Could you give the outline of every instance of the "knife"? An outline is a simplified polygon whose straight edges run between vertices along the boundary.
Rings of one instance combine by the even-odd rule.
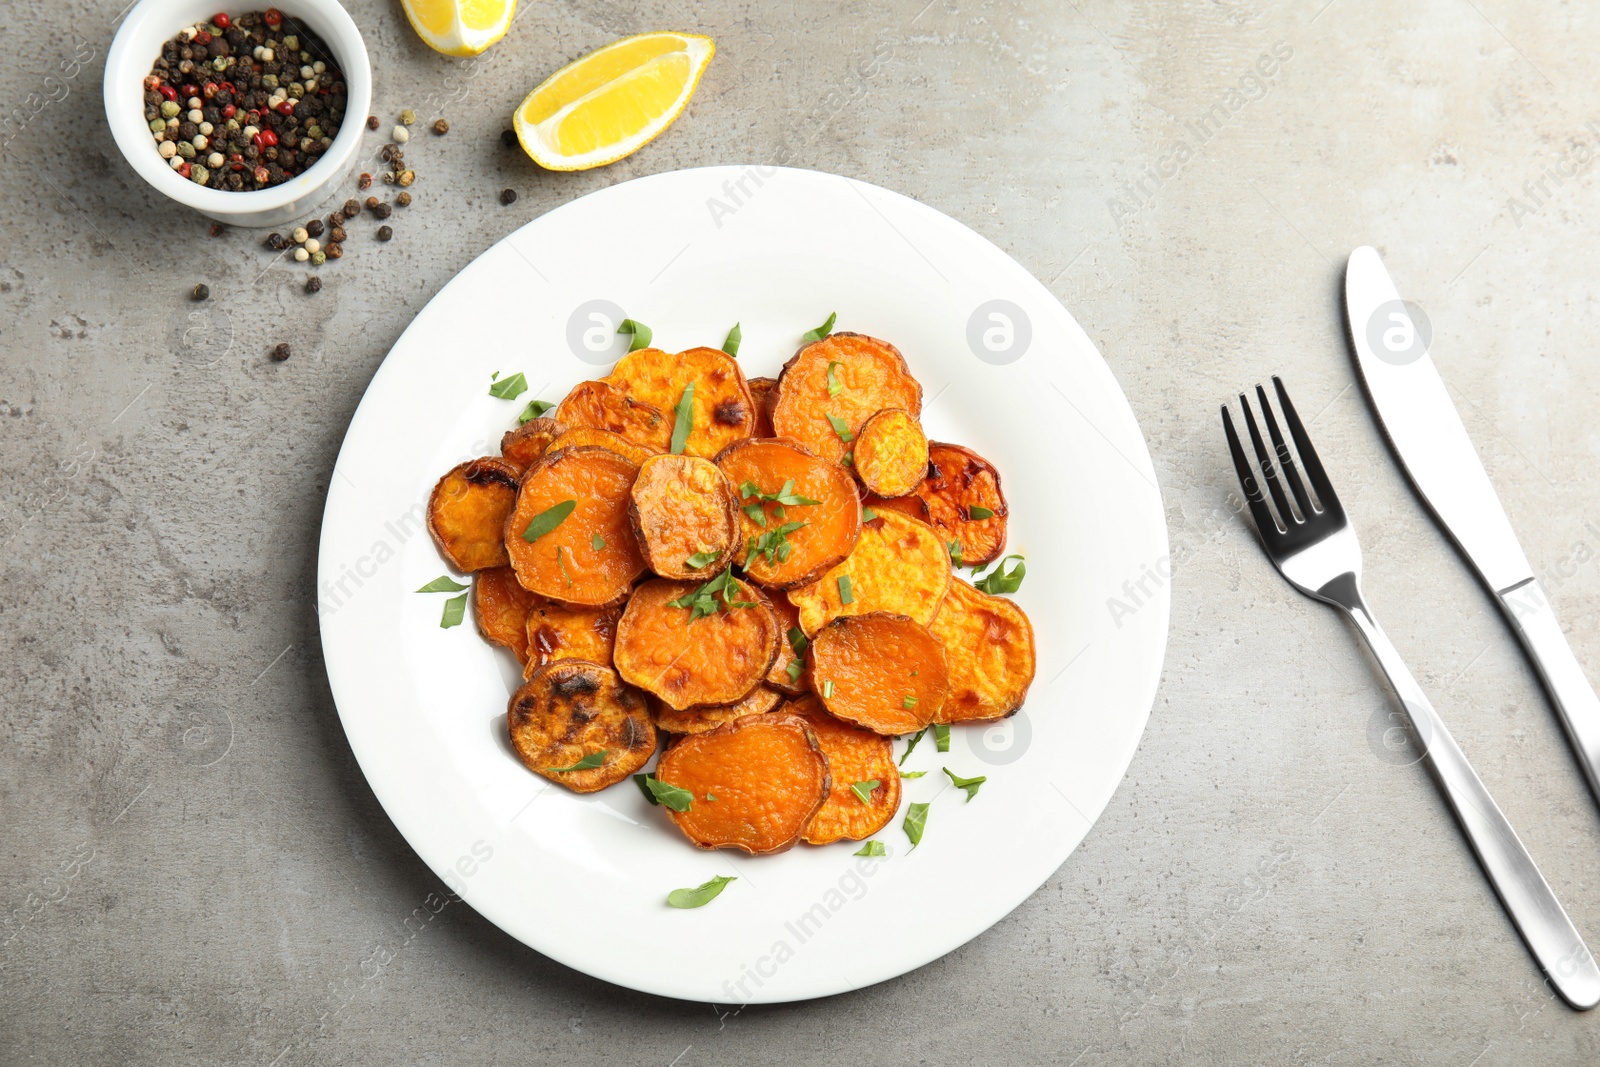
[[[1401,299],[1375,248],[1363,245],[1349,256],[1345,281],[1345,310],[1350,342],[1370,400],[1395,455],[1424,503],[1493,595],[1541,679],[1559,715],[1594,796],[1600,802],[1600,702],[1565,637],[1548,598],[1531,567],[1429,353],[1426,326]]]

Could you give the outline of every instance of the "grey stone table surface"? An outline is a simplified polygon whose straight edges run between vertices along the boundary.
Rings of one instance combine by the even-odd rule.
[[[98,84],[119,1],[6,4],[0,228],[0,567],[0,679],[0,1061],[9,1064],[617,1063],[700,1064],[1230,1063],[1573,1064],[1600,1060],[1600,1015],[1576,1015],[1552,999],[1409,750],[1371,664],[1340,619],[1281,583],[1228,502],[1235,485],[1218,435],[1218,403],[1275,371],[1288,378],[1362,528],[1373,603],[1583,931],[1600,937],[1600,814],[1508,629],[1408,491],[1365,408],[1342,337],[1338,290],[1345,255],[1370,242],[1431,320],[1441,369],[1591,678],[1600,678],[1600,446],[1596,303],[1600,23],[1592,6],[1485,0],[789,3],[525,2],[509,37],[478,61],[444,58],[421,46],[392,2],[351,3],[375,57],[375,111],[449,118],[449,135],[412,140],[416,199],[382,247],[363,226],[314,298],[244,230],[218,235],[136,179],[105,131]],[[320,657],[315,600],[316,543],[333,460],[354,407],[389,346],[428,298],[495,239],[573,197],[632,177],[685,166],[784,159],[881,184],[941,209],[997,243],[1043,280],[1083,324],[1127,393],[1153,453],[1173,540],[1171,646],[1148,729],[1123,785],[1078,851],[1031,899],[977,940],[910,975],[826,1001],[762,1008],[671,1002],[616,988],[541,958],[459,903],[406,925],[442,888],[375,802],[340,729]],[[690,109],[660,141],[615,166],[575,175],[544,173],[498,139],[517,100],[558,65],[625,33],[668,27],[711,33],[720,49]]]

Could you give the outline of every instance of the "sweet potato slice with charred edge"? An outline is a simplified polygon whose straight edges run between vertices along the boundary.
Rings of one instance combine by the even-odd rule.
[[[683,451],[689,455],[710,458],[735,441],[751,437],[756,427],[756,406],[739,364],[722,350],[700,347],[673,354],[649,347],[623,356],[606,379],[631,397],[667,413],[667,423],[672,424],[685,388],[693,382],[692,422]]]
[[[887,498],[903,497],[917,490],[928,470],[929,443],[917,419],[902,409],[887,409],[873,415],[862,425],[853,449],[853,466],[860,481],[873,494]]]
[[[525,639],[527,655],[524,677],[528,677],[538,668],[559,660],[576,659],[608,664],[613,662],[616,625],[622,612],[622,604],[599,607],[583,607],[567,605],[531,594],[537,600],[526,617]]]
[[[736,720],[708,732],[679,738],[663,754],[655,771],[658,780],[693,793],[693,801],[687,812],[666,811],[672,820],[698,848],[734,848],[756,855],[781,852],[794,845],[829,794],[831,783],[828,765],[809,726],[798,716],[770,713]]]
[[[480,635],[488,642],[512,650],[520,663],[526,663],[529,657],[527,623],[530,612],[544,600],[523,588],[516,578],[513,570],[508,566],[487,569],[476,574],[472,589],[475,618]]]
[[[629,516],[647,567],[663,577],[704,581],[730,564],[740,543],[740,516],[736,492],[720,469],[709,460],[693,456],[664,454],[650,457],[641,466],[630,493]]]
[[[904,614],[925,625],[931,621],[950,585],[952,571],[947,549],[931,527],[897,511],[883,510],[864,525],[852,554],[813,583],[789,590],[788,597],[798,610],[801,628],[809,637],[835,617],[882,611]]]
[[[1037,667],[1032,625],[1023,610],[1009,599],[983,593],[964,581],[955,579],[929,630],[943,643],[950,682],[950,693],[934,721],[947,723],[996,721],[1012,714],[1021,708]]]
[[[670,734],[691,734],[704,733],[740,718],[764,714],[777,708],[783,701],[783,694],[764,685],[759,685],[742,699],[730,705],[692,707],[684,710],[675,710],[656,700],[654,714],[657,727]]]
[[[564,660],[538,669],[512,697],[508,706],[508,728],[511,746],[528,769],[577,793],[596,792],[639,770],[655,752],[659,738],[641,693],[623,683],[611,667],[581,660]],[[600,763],[592,768],[565,770],[598,753],[604,753]]]
[[[581,446],[547,453],[523,476],[515,507],[503,526],[505,547],[520,582],[527,589],[569,604],[596,606],[618,602],[628,595],[634,578],[644,571],[644,563],[627,517],[628,493],[639,468],[624,457],[599,447]],[[566,517],[531,541],[525,536],[556,518],[563,511]]]
[[[533,465],[552,445],[554,441],[568,430],[554,418],[540,417],[531,420],[505,433],[500,441],[502,457],[522,471]]]
[[[814,689],[829,713],[879,734],[894,735],[914,732],[937,720],[949,692],[949,679],[943,644],[927,627],[903,615],[875,612],[866,615],[839,617],[820,630],[807,649]]]
[[[869,493],[862,502],[864,521],[867,510],[877,513],[888,511],[895,511],[925,523],[929,523],[930,513],[926,503],[914,493],[910,495],[894,498],[885,498]]]
[[[751,436],[757,438],[770,438],[776,436],[771,419],[771,412],[777,396],[777,379],[768,377],[747,378],[747,383],[756,406],[756,422]]]
[[[874,414],[888,408],[902,408],[913,416],[920,416],[921,386],[911,374],[904,358],[892,344],[863,335],[843,332],[803,347],[784,367],[772,416],[775,435],[793,438],[833,464],[843,461],[863,423]],[[852,439],[847,442],[829,418],[840,420],[840,429]],[[830,368],[834,387],[830,396]]]
[[[798,611],[783,593],[778,593],[767,599],[767,606],[774,615],[780,637],[779,651],[764,684],[790,695],[800,695],[810,690],[803,652],[796,652],[794,648],[794,635],[798,635],[803,645],[806,639],[799,627]]]
[[[762,607],[747,584],[730,578],[726,602],[718,597],[714,610],[696,619],[691,608],[672,605],[674,601],[688,602],[700,587],[699,583],[654,579],[636,587],[618,624],[614,656],[616,667],[625,680],[654,694],[670,707],[679,710],[702,704],[730,704],[746,696],[768,673],[776,652],[774,616]]]
[[[929,448],[930,461],[927,475],[915,492],[928,506],[930,523],[947,543],[959,541],[963,564],[974,565],[991,562],[1003,553],[1006,541],[1008,508],[1000,487],[1000,478],[994,466],[968,447],[934,441]],[[993,512],[990,517],[974,518],[971,511],[976,507]]]
[[[519,470],[512,464],[499,458],[485,457],[461,464],[447,472],[436,485],[431,495],[427,512],[427,527],[440,553],[458,571],[470,572],[508,565],[507,552],[502,537],[506,519],[516,499]]]
[[[658,408],[629,395],[607,381],[587,381],[575,386],[554,412],[554,418],[570,429],[584,426],[610,431],[653,452],[666,452],[670,446],[672,427],[671,417]]]
[[[739,494],[741,539],[737,560],[751,580],[773,588],[784,589],[809,582],[845,558],[855,545],[860,531],[860,508],[854,480],[845,468],[827,463],[793,441],[774,439],[741,441],[723,451],[715,461]],[[776,495],[792,480],[791,499],[816,500],[816,504],[787,504],[743,495],[753,489],[761,494]],[[753,516],[760,511],[761,522]]]
[[[799,716],[807,722],[827,760],[832,783],[829,796],[803,832],[803,841],[819,846],[843,839],[861,840],[871,836],[887,825],[897,812],[901,798],[901,782],[891,739],[835,718],[824,709],[813,694],[785,704],[781,711]],[[864,802],[852,786],[871,781],[879,783],[869,790],[862,786],[867,798]]]
[[[660,451],[635,443],[611,431],[587,426],[568,428],[551,444],[550,449],[585,445],[603,447],[622,455],[637,464],[641,464],[652,455],[660,454]]]

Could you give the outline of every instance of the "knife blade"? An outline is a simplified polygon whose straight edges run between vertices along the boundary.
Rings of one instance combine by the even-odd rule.
[[[1345,279],[1345,311],[1350,343],[1370,402],[1394,454],[1423,502],[1493,595],[1534,666],[1561,719],[1596,800],[1600,802],[1600,702],[1571,649],[1430,355],[1427,323],[1401,298],[1376,249],[1364,245],[1350,254]]]

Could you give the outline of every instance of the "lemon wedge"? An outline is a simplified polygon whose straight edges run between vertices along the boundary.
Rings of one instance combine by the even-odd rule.
[[[650,142],[677,119],[694,93],[701,76],[715,52],[715,42],[708,36],[658,31],[621,39],[565,66],[533,90],[518,107],[512,122],[523,149],[540,165],[550,170],[571,171],[593,168],[624,158]]]
[[[401,0],[402,6],[412,26],[422,40],[432,48],[446,55],[465,57],[479,55],[506,35],[515,11],[516,0]]]

